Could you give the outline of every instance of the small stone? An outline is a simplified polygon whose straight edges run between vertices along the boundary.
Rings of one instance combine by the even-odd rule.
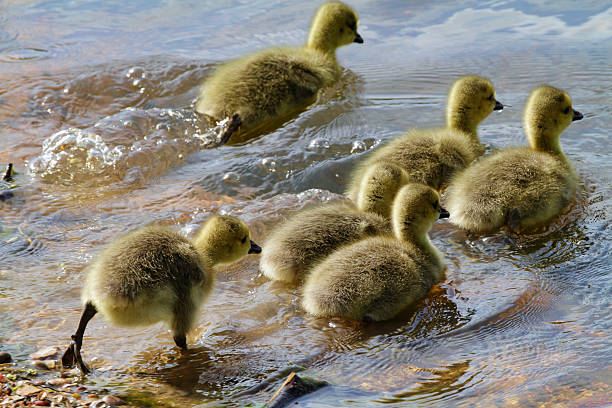
[[[0,353],[0,364],[10,363],[12,360],[12,359],[11,355],[7,352],[3,352],[5,351],[1,352]]]
[[[83,386],[79,386],[75,389],[78,391],[83,391],[87,390],[87,387]]]
[[[99,408],[106,407],[106,405],[104,401],[100,399],[100,400],[93,401],[89,404],[89,408]]]
[[[50,402],[47,400],[37,400],[33,402],[33,405],[38,406],[50,406]]]
[[[108,395],[103,398],[104,403],[106,403],[108,405],[114,406],[118,406],[125,405],[125,402],[121,399],[118,397],[110,395]]]
[[[31,364],[38,368],[48,370],[52,370],[56,368],[57,364],[57,360],[33,360],[32,359]]]
[[[58,377],[59,378],[54,378],[47,380],[47,384],[54,386],[61,386],[66,384],[70,382],[70,380],[66,378]]]
[[[44,349],[43,349],[36,352],[30,355],[31,360],[43,360],[53,358],[57,359],[60,350],[56,347],[49,347]]]
[[[17,389],[16,394],[22,396],[30,396],[38,393],[42,391],[41,389],[30,384],[26,383],[25,383]]]

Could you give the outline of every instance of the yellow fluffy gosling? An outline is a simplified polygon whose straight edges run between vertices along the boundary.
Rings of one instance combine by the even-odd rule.
[[[232,117],[228,129],[222,137],[221,143],[225,143],[240,125],[240,133],[235,133],[230,142],[235,143],[244,141],[256,135],[263,128],[279,124],[314,101],[318,90],[333,83],[340,77],[342,70],[336,59],[335,51],[338,47],[352,43],[363,43],[362,37],[357,33],[358,17],[354,10],[341,2],[330,2],[322,5],[315,14],[306,45],[299,48],[275,48],[261,51],[225,64],[218,68],[205,82],[195,108],[197,112],[204,114],[216,121]]]
[[[194,325],[201,305],[211,291],[214,281],[213,266],[235,262],[247,254],[261,252],[261,248],[250,239],[249,229],[245,223],[232,216],[214,216],[205,223],[193,242],[175,231],[159,226],[149,226],[130,232],[114,241],[87,269],[82,297],[85,306],[76,332],[72,337],[73,341],[62,357],[63,367],[73,367],[77,362],[83,374],[90,372],[82,360],[80,352],[84,331],[89,320],[98,312],[108,321],[119,326],[146,326],[161,321],[167,322],[171,329],[177,346],[186,349],[186,334]]]
[[[477,157],[485,152],[477,136],[477,126],[494,110],[503,110],[502,104],[495,99],[495,90],[491,82],[478,76],[470,75],[459,78],[452,86],[448,95],[446,128],[436,129],[414,129],[392,140],[384,146],[376,150],[360,163],[353,172],[347,193],[348,197],[354,200],[359,196],[361,190],[370,183],[368,171],[382,163],[394,163],[407,171],[410,182],[421,183],[438,190],[446,184],[454,173],[465,168]]]
[[[355,207],[342,203],[331,203],[310,208],[294,214],[286,221],[274,229],[264,244],[260,264],[260,268],[266,277],[271,279],[294,283],[301,281],[313,265],[326,257],[342,245],[346,245],[369,236],[378,235],[392,232],[389,221],[377,214],[358,211]]]
[[[351,245],[342,247],[321,262],[316,264],[304,283],[302,305],[307,312],[315,316],[326,317],[341,317],[361,321],[380,321],[392,318],[402,310],[423,298],[435,283],[443,279],[445,264],[442,254],[433,246],[427,234],[435,221],[449,216],[448,212],[441,207],[439,194],[430,187],[420,184],[406,184],[397,194],[393,207],[392,218],[394,236],[379,236],[366,238]]]
[[[357,194],[355,201],[357,207],[360,211],[371,212],[378,214],[386,218],[390,218],[393,201],[396,194],[402,186],[409,182],[409,175],[404,169],[395,164],[387,162],[382,162],[366,170],[362,179],[362,183]]]
[[[530,146],[502,150],[485,158],[458,175],[448,187],[448,206],[452,215],[451,222],[472,232],[488,232],[498,229],[507,224],[515,231],[543,224],[557,215],[574,194],[577,183],[577,177],[572,165],[563,153],[559,141],[560,134],[572,121],[582,119],[583,115],[572,108],[572,103],[568,94],[551,86],[541,86],[532,91],[525,106],[524,117],[525,132]]]

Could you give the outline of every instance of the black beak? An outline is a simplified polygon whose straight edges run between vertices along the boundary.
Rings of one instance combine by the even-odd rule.
[[[250,248],[248,252],[248,254],[258,254],[262,252],[262,248],[254,242],[255,241],[250,240]]]
[[[439,219],[448,218],[450,217],[450,213],[445,209],[441,207],[440,210],[440,212]]]
[[[503,110],[504,107],[499,101],[495,100],[495,105],[494,110]]]
[[[572,120],[574,121],[583,119],[583,114],[575,110],[573,110],[573,116]]]
[[[362,43],[364,43],[364,41],[362,37],[361,37],[359,33],[356,33],[355,37],[353,42],[361,44]]]

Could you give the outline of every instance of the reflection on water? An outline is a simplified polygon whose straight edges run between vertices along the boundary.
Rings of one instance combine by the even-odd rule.
[[[302,43],[316,5],[297,2],[165,3],[138,1],[129,4],[25,1],[6,6],[0,20],[0,163],[14,162],[18,171],[13,185],[0,185],[0,343],[21,363],[38,347],[65,344],[79,319],[82,270],[114,236],[155,221],[191,235],[212,212],[236,214],[250,224],[254,240],[261,242],[276,224],[306,205],[340,199],[352,166],[370,149],[409,128],[442,125],[447,88],[461,74],[474,73],[490,78],[507,109],[484,120],[479,134],[489,150],[526,143],[521,128],[521,110],[529,90],[545,82],[566,90],[586,119],[567,128],[560,142],[580,175],[581,185],[571,205],[547,227],[520,236],[504,231],[487,236],[470,236],[443,221],[435,225],[430,236],[447,258],[446,281],[435,287],[420,304],[389,322],[370,324],[308,317],[300,308],[300,288],[268,281],[259,273],[257,256],[220,270],[217,287],[201,313],[198,328],[188,338],[191,350],[179,352],[163,324],[141,329],[114,328],[96,316],[89,325],[82,352],[97,372],[85,381],[87,386],[105,388],[145,404],[148,398],[165,398],[183,406],[241,405],[265,402],[291,369],[332,384],[300,399],[300,406],[538,406],[609,405],[612,351],[607,340],[612,334],[610,277],[612,174],[609,137],[612,107],[612,8],[600,2],[485,2],[468,6],[436,3],[354,0],[365,45],[340,49],[339,60],[347,68],[338,84],[324,91],[310,108],[276,130],[245,145],[209,149],[224,124],[211,125],[192,112],[201,83],[220,62],[268,45]]]

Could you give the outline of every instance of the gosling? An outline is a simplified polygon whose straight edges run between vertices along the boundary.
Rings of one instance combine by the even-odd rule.
[[[459,174],[450,184],[447,192],[448,206],[452,214],[451,222],[469,231],[477,233],[491,232],[507,225],[516,232],[543,224],[555,217],[563,209],[575,192],[578,180],[572,165],[562,151],[559,140],[560,134],[573,121],[582,119],[583,115],[572,108],[572,102],[568,94],[551,86],[541,86],[532,91],[527,101],[524,112],[524,124],[529,147],[510,148],[502,150],[483,159]]]
[[[244,142],[258,134],[262,134],[266,127],[279,125],[315,101],[318,90],[331,84],[339,79],[343,69],[337,62],[335,52],[338,47],[352,43],[364,43],[357,31],[358,17],[354,10],[341,2],[328,2],[319,8],[313,20],[306,45],[299,48],[275,48],[261,51],[222,65],[204,82],[200,95],[196,103],[195,110],[215,121],[231,118],[227,128],[221,138],[221,144],[227,142],[234,133],[231,143]]]
[[[320,317],[339,317],[367,322],[391,319],[404,309],[414,304],[424,297],[434,284],[443,279],[446,266],[442,254],[433,246],[427,234],[435,221],[440,218],[446,218],[450,215],[440,204],[439,194],[432,188],[419,184],[406,184],[398,193],[393,205],[392,220],[394,236],[380,236],[370,237],[339,249],[315,266],[304,282],[302,307],[312,315]]]
[[[408,174],[410,182],[424,184],[438,190],[446,185],[454,173],[465,168],[477,157],[484,153],[484,149],[478,138],[477,127],[492,111],[503,109],[503,105],[495,99],[495,89],[491,82],[478,76],[470,75],[459,78],[453,83],[448,96],[446,128],[436,129],[414,129],[395,139],[375,151],[357,167],[353,173],[346,195],[355,201],[361,190],[371,184],[371,178],[367,173],[373,167],[379,166],[383,163],[393,163],[404,169]]]
[[[309,208],[295,214],[276,228],[265,242],[260,262],[260,268],[265,276],[273,280],[283,281],[295,284],[301,282],[312,266],[329,255],[340,246],[349,244],[369,236],[392,233],[389,220],[375,213],[361,212],[354,206],[343,203],[330,203]]]
[[[215,280],[213,269],[215,265],[233,263],[247,254],[261,253],[261,248],[250,239],[249,229],[245,223],[233,216],[217,216],[209,219],[203,226],[193,242],[175,231],[159,226],[150,226],[130,232],[116,240],[108,247],[101,254],[87,270],[82,296],[84,307],[77,331],[72,337],[72,342],[62,357],[63,367],[72,367],[77,363],[84,375],[90,371],[83,362],[80,351],[84,332],[88,321],[98,312],[108,321],[119,326],[147,326],[163,320],[170,326],[176,346],[187,350],[186,333],[192,329],[201,305],[211,291]]]

